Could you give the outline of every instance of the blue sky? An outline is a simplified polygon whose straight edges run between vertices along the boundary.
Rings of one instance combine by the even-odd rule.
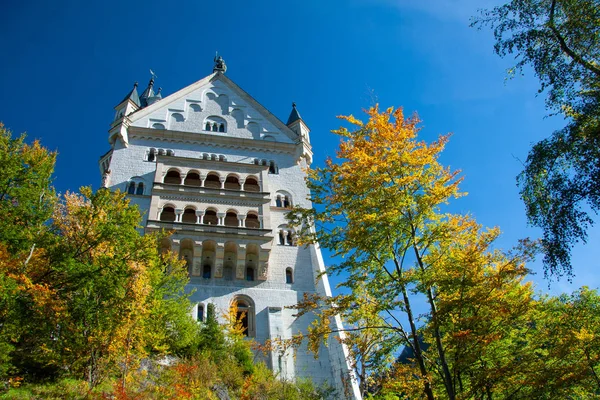
[[[165,96],[212,73],[212,58],[217,49],[229,65],[227,75],[285,122],[294,100],[310,128],[316,166],[333,153],[339,139],[329,132],[340,125],[335,115],[351,113],[359,117],[362,109],[377,101],[382,107],[403,106],[408,114],[417,111],[423,120],[422,137],[429,141],[446,132],[454,133],[441,159],[444,164],[463,171],[463,189],[470,195],[452,203],[453,211],[470,212],[483,226],[499,226],[504,233],[497,246],[508,249],[521,237],[537,237],[540,232],[527,226],[515,179],[531,145],[565,123],[559,117],[545,118],[544,95],[537,96],[538,82],[530,72],[505,82],[506,72],[513,60],[496,57],[490,32],[469,28],[469,19],[480,8],[499,3],[491,0],[458,0],[238,1],[184,1],[173,3],[152,0],[121,2],[44,1],[4,2],[0,6],[0,54],[4,55],[0,68],[0,120],[15,133],[27,131],[29,136],[58,151],[55,186],[62,192],[90,184],[97,188],[101,180],[96,160],[108,149],[107,132],[115,106],[138,80],[143,91],[152,68]],[[573,260],[576,275],[571,285],[565,279],[551,284],[551,292],[570,291],[582,285],[600,287],[598,273],[600,231],[591,231],[588,245],[575,248]],[[533,277],[540,290],[548,290],[548,282],[543,280],[540,262],[529,266],[539,274]]]

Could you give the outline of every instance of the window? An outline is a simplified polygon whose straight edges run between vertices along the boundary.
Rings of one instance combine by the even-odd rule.
[[[276,207],[283,207],[283,205],[282,200],[280,195],[279,194],[276,198]]]
[[[241,185],[240,185],[238,177],[234,175],[227,176],[224,187],[225,186],[226,189],[237,190],[241,190]]]
[[[279,239],[280,245],[285,245],[285,238],[284,233],[285,232],[281,231],[279,233]]]
[[[195,209],[191,208],[186,208],[184,211],[182,218],[182,222],[187,223],[196,223],[197,218],[196,217]]]
[[[184,181],[184,185],[189,186],[193,186],[200,187],[202,182],[199,174],[195,172],[188,172]]]
[[[135,195],[143,195],[144,193],[144,186],[143,182],[139,182],[136,191]]]
[[[256,333],[255,332],[255,318],[254,309],[255,311],[254,303],[250,297],[244,295],[236,296],[231,304],[231,311],[235,312],[236,321],[240,323],[243,329],[244,335],[250,337],[254,337]]]
[[[212,210],[208,210],[205,212],[204,219],[204,224],[214,225],[218,225],[218,217],[216,211]]]
[[[286,271],[286,283],[288,284],[292,284],[293,282],[293,272],[291,268],[287,268]]]
[[[199,321],[203,322],[204,320],[204,307],[202,304],[198,304],[197,309],[197,321]]]
[[[288,231],[287,236],[287,243],[289,246],[293,246],[294,245],[293,236],[292,232]]]
[[[205,180],[204,187],[207,188],[219,189],[221,188],[221,184],[219,176],[215,173],[209,173],[206,178]]]
[[[171,170],[166,173],[164,180],[164,183],[171,184],[181,184],[181,179],[179,171],[175,170]]]
[[[209,279],[211,278],[212,268],[210,264],[205,264],[203,267],[203,272],[202,277],[205,279]]]
[[[208,131],[210,131],[211,130],[211,126],[210,122],[206,122],[205,126],[205,130]]]
[[[236,227],[240,225],[239,224],[236,212],[232,211],[228,211],[226,214],[225,218],[224,225],[228,226],[232,226]]]
[[[162,209],[162,211],[160,215],[160,221],[173,222],[175,221],[175,210],[172,206],[167,206]]]
[[[269,174],[278,174],[278,169],[274,161],[271,160],[269,163]]]
[[[225,126],[222,122],[219,126],[219,132],[225,132]]]
[[[260,222],[257,214],[252,213],[248,213],[246,217],[245,224],[247,228],[259,229],[260,227]]]
[[[246,270],[246,281],[254,281],[254,268],[250,267],[247,267]]]
[[[136,187],[135,182],[130,182],[128,186],[128,191],[127,189],[128,194],[135,194],[135,191]]]
[[[260,190],[260,186],[259,188],[258,181],[253,177],[247,177],[245,181],[244,190],[250,192],[259,192]]]
[[[152,162],[154,162],[156,158],[156,149],[152,148],[153,149],[150,149],[148,154],[147,157],[147,161]]]

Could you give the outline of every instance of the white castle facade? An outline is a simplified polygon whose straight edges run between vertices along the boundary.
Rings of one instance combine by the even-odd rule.
[[[292,306],[302,299],[304,292],[331,296],[327,275],[317,279],[325,270],[319,246],[296,246],[295,232],[286,223],[285,213],[295,204],[310,208],[304,170],[311,162],[312,155],[308,128],[294,106],[287,124],[283,123],[227,77],[223,60],[218,57],[212,74],[164,98],[154,90],[154,76],[142,94],[138,96],[136,86],[115,108],[116,114],[109,133],[110,150],[100,160],[103,187],[127,192],[130,199],[143,212],[143,223],[147,232],[165,229],[175,233],[162,243],[163,250],[178,252],[187,262],[195,317],[202,321],[209,303],[213,304],[218,315],[224,315],[234,301],[245,317],[243,322],[247,335],[260,343],[277,338],[287,339],[299,332],[305,332],[313,318],[308,314],[296,320]],[[346,350],[334,337],[330,337],[329,346],[321,348],[318,359],[301,348],[295,354],[272,351],[267,361],[275,372],[285,379],[308,377],[318,384],[326,382],[337,389],[337,398],[360,398],[357,384],[352,380]],[[341,328],[339,317],[335,322]]]

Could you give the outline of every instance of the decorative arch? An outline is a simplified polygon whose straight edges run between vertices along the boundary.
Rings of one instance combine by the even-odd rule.
[[[224,220],[224,225],[227,226],[237,227],[239,226],[238,215],[238,211],[234,209],[228,209],[226,213]]]
[[[201,258],[202,272],[202,279],[211,279],[214,274],[215,261],[216,257],[216,242],[212,240],[205,240],[202,244],[202,254]]]
[[[239,178],[240,177],[236,174],[232,173],[228,175],[227,175],[224,186],[225,186],[225,189],[236,190],[241,190],[241,186]]]
[[[186,239],[181,240],[180,245],[179,257],[184,260],[188,271],[188,275],[192,275],[193,260],[194,242],[190,239],[186,238]]]
[[[204,187],[207,188],[219,189],[221,188],[220,175],[216,172],[212,171],[207,174],[207,175],[204,182]]]
[[[213,207],[208,207],[205,211],[203,219],[203,223],[205,224],[212,225],[218,225],[219,222],[217,214],[218,210]]]
[[[193,112],[199,112],[201,111],[201,107],[200,105],[196,103],[192,103],[191,105],[190,103],[190,110]]]
[[[246,216],[245,223],[245,227],[250,228],[256,229],[260,229],[260,220],[257,212],[253,211],[249,211]]]
[[[182,218],[182,222],[185,223],[191,223],[195,224],[197,221],[196,212],[196,208],[193,206],[186,206],[183,213]]]
[[[126,185],[126,190],[127,194],[132,195],[144,195],[145,186],[144,183],[145,183],[144,179],[138,176],[137,176],[130,178]]]
[[[190,170],[186,175],[184,182],[184,185],[189,186],[194,186],[198,187],[202,186],[202,182],[200,173],[198,171],[194,170]]]
[[[181,184],[181,174],[180,170],[175,168],[170,168],[167,172],[164,177],[163,182],[167,184]]]
[[[162,209],[159,218],[160,221],[171,222],[176,222],[175,206],[171,204],[167,204],[162,207]]]
[[[296,246],[296,234],[294,229],[289,227],[289,226],[285,224],[278,227],[278,237],[279,245],[286,246]]]
[[[260,188],[258,178],[252,175],[247,177],[246,177],[244,185],[244,191],[253,192],[260,192]]]
[[[212,115],[214,116],[208,116],[205,120],[203,124],[204,130],[214,132],[227,132],[227,124],[225,120],[221,117]]]
[[[294,277],[293,270],[291,267],[287,267],[285,273],[286,283],[289,284],[293,284],[294,282]]]
[[[154,123],[153,125],[152,123],[152,128],[155,129],[160,129],[164,130],[165,129],[165,125],[161,123]]]
[[[281,208],[286,208],[291,209],[293,206],[293,201],[292,196],[289,192],[282,190],[278,190],[275,195],[274,202],[275,200],[275,206]]]
[[[178,113],[175,113],[171,114],[172,121],[177,122],[184,122],[184,116],[182,114]]]

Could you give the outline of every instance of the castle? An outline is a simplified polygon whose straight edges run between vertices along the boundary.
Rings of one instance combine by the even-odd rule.
[[[175,233],[161,244],[162,249],[177,252],[187,262],[195,317],[202,321],[210,302],[223,314],[233,302],[237,303],[246,335],[260,342],[277,338],[286,339],[299,332],[305,332],[313,317],[309,315],[296,319],[293,310],[286,307],[295,305],[306,293],[331,294],[319,246],[297,246],[294,230],[287,225],[285,214],[294,204],[311,207],[304,170],[312,161],[309,129],[294,105],[286,124],[282,122],[226,76],[226,65],[221,57],[216,57],[212,74],[164,98],[154,87],[154,75],[140,96],[136,85],[115,108],[116,113],[109,132],[110,149],[100,160],[103,187],[127,192],[131,203],[137,205],[142,212],[145,231],[169,230]],[[267,360],[271,368],[283,378],[308,377],[318,384],[326,382],[337,389],[339,398],[360,398],[357,384],[351,378],[346,349],[331,336],[328,348],[322,346],[317,360],[303,348],[294,354],[273,351]],[[339,317],[335,322],[341,328]]]

